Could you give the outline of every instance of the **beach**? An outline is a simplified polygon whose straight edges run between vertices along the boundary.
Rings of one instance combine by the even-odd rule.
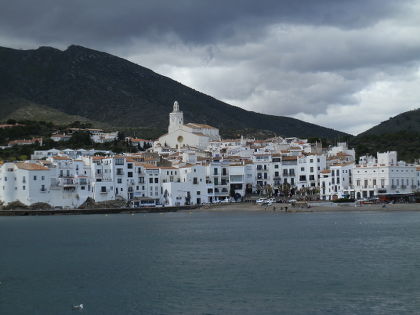
[[[359,206],[355,206],[352,202],[351,204],[347,203],[346,204],[323,202],[315,202],[309,203],[309,207],[306,205],[293,205],[285,203],[274,203],[270,206],[257,204],[254,202],[248,202],[244,203],[231,203],[227,204],[205,205],[193,211],[214,211],[218,212],[229,211],[265,211],[286,212],[285,208],[287,207],[287,213],[306,212],[329,212],[346,211],[346,212],[355,211],[420,211],[420,203],[406,203],[386,204],[385,206],[382,204],[366,204]]]

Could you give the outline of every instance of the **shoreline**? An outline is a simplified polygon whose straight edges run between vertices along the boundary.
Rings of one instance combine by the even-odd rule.
[[[396,204],[378,205],[373,204],[359,206],[355,207],[353,204],[315,203],[311,203],[309,208],[307,207],[292,206],[288,204],[277,203],[270,206],[262,206],[252,202],[245,202],[243,203],[215,204],[210,205],[171,207],[155,207],[133,208],[103,208],[81,209],[39,210],[20,209],[10,210],[0,210],[0,216],[38,216],[61,215],[81,215],[104,214],[122,214],[151,213],[188,212],[261,212],[295,213],[324,212],[391,212],[414,211],[420,211],[420,203]],[[285,209],[287,206],[287,212]]]
[[[263,206],[253,203],[230,203],[232,204],[217,205],[213,205],[206,207],[201,207],[194,211],[209,211],[213,212],[242,211],[265,212],[294,213],[321,212],[365,212],[374,211],[381,212],[416,211],[420,211],[420,203],[411,203],[407,204],[403,203],[399,204],[387,204],[384,208],[381,204],[377,205],[373,204],[359,206],[355,207],[354,205],[344,204],[332,204],[325,205],[325,203],[318,205],[312,202],[310,208],[304,207],[292,206],[288,204],[277,203],[270,206]],[[285,211],[285,207],[287,207],[287,212]]]

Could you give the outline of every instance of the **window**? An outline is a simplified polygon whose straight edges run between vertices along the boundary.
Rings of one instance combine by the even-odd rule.
[[[22,190],[26,190],[26,186],[22,186]]]
[[[149,178],[149,183],[152,184],[153,182],[153,178]]]
[[[122,183],[122,179],[120,178],[118,178],[117,181],[118,184],[121,184]]]
[[[218,169],[216,168],[214,168],[214,173],[212,174],[217,175],[218,175]]]
[[[33,180],[37,180],[37,176],[33,176]]]
[[[159,181],[160,180],[156,177],[154,180],[155,183],[158,183]]]
[[[199,191],[198,190],[196,194],[199,195],[202,193]]]
[[[133,172],[128,172],[127,175],[129,177],[133,177]]]
[[[132,169],[133,168],[133,164],[132,163],[128,163],[127,166],[128,169]]]
[[[314,168],[312,167],[310,167],[310,172],[313,173],[314,172]]]
[[[124,159],[122,158],[119,158],[115,159],[115,165],[124,165]]]
[[[106,186],[101,186],[101,192],[106,192]]]

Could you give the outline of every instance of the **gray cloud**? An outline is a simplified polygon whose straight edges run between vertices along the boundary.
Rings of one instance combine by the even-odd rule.
[[[26,38],[40,42],[73,42],[105,47],[111,44],[124,43],[133,38],[159,38],[162,34],[173,33],[183,40],[189,42],[201,43],[210,41],[215,42],[229,38],[239,32],[244,37],[253,35],[266,26],[275,23],[314,25],[331,25],[343,28],[358,28],[370,25],[400,10],[401,6],[390,1],[368,0],[339,1],[335,0],[310,0],[294,1],[268,0],[264,1],[186,0],[169,1],[165,0],[127,0],[123,1],[99,0],[44,0],[40,1],[22,0],[7,1],[3,0],[0,4],[0,29],[3,35]]]
[[[417,20],[420,13],[420,6],[417,1],[345,0],[259,1],[210,1],[186,0],[170,1],[158,0],[140,1],[80,0],[66,1],[62,0],[24,1],[0,1],[0,42],[6,46],[27,48],[48,44],[63,48],[72,43],[80,44],[96,49],[102,49],[133,61],[232,104],[251,110],[278,115],[287,115],[353,133],[357,133],[400,112],[420,106],[420,94],[415,87],[420,83],[420,27]]]

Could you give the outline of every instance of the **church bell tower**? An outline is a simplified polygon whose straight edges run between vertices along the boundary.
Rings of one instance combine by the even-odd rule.
[[[173,110],[169,115],[169,122],[168,133],[174,132],[175,131],[181,128],[181,127],[184,123],[183,122],[183,112],[179,110],[179,105],[177,101],[175,101],[173,106]]]

